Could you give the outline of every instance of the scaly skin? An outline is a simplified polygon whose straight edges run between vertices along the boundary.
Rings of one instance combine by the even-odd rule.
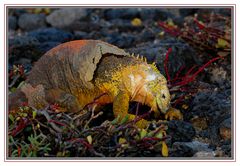
[[[159,117],[160,111],[165,114],[169,106],[170,99],[170,95],[167,86],[167,82],[165,78],[160,73],[155,66],[147,63],[135,57],[130,57],[134,62],[125,61],[122,59],[116,59],[121,62],[113,69],[109,69],[111,67],[105,67],[105,70],[111,73],[108,77],[101,75],[97,75],[95,82],[95,86],[103,93],[108,94],[104,97],[96,102],[104,104],[107,103],[113,103],[113,110],[115,117],[119,116],[122,120],[127,114],[130,120],[134,120],[135,116],[136,115],[128,114],[129,103],[131,101],[135,101],[143,104],[144,105],[148,105],[155,114],[156,117]],[[108,62],[112,62],[115,57],[111,56],[104,59],[100,64],[101,67],[103,63],[107,66]],[[140,127],[145,127],[148,121],[141,120],[136,124]]]
[[[40,109],[46,106],[50,103],[58,103],[62,108],[60,111],[76,112],[82,109],[88,104],[94,101],[99,105],[103,105],[109,103],[113,103],[113,110],[115,117],[119,117],[120,120],[128,114],[129,120],[133,120],[136,116],[128,113],[129,101],[135,101],[147,105],[154,111],[156,117],[158,117],[160,113],[166,114],[169,107],[170,97],[166,79],[159,72],[155,65],[149,64],[142,59],[130,55],[122,56],[109,53],[102,55],[101,60],[92,59],[90,61],[86,58],[81,58],[82,54],[87,54],[93,47],[94,49],[96,43],[102,43],[108,47],[115,47],[103,42],[88,40],[82,40],[65,43],[54,48],[45,54],[37,63],[34,67],[24,86],[20,89],[25,95],[30,106]],[[85,74],[88,70],[88,66],[84,66],[84,61],[86,61],[90,64],[93,63],[97,63],[97,66],[92,76]],[[147,124],[147,120],[141,120],[136,124],[143,129]],[[100,49],[101,53],[105,50],[101,47]],[[91,80],[89,81],[83,81],[85,79]]]

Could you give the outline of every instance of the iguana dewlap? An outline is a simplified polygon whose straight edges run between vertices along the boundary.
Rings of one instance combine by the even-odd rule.
[[[44,108],[50,103],[57,103],[67,111],[72,112],[81,111],[87,104],[92,103],[95,99],[95,103],[102,105],[109,103],[113,103],[113,109],[114,115],[123,118],[128,114],[129,102],[134,101],[139,102],[150,107],[157,117],[161,111],[164,115],[169,108],[170,96],[166,80],[163,75],[159,72],[155,65],[149,64],[141,58],[138,58],[130,55],[123,50],[117,47],[101,41],[93,40],[78,40],[64,43],[50,50],[37,61],[26,81],[26,83],[21,89],[28,101],[29,105],[38,109]],[[144,120],[137,123],[141,126],[146,125]],[[135,116],[129,113],[129,118],[130,120],[135,118]]]

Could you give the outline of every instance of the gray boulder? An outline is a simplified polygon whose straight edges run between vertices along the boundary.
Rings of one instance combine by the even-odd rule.
[[[87,13],[86,9],[74,8],[65,8],[57,10],[56,10],[52,12],[48,17],[47,15],[47,22],[53,26],[53,27],[60,28],[66,28],[70,26],[72,24],[77,20],[79,20],[87,15]]]
[[[36,14],[26,13],[24,14],[23,14],[19,17],[18,24],[21,29],[28,31],[40,28],[46,27],[46,25],[45,18],[46,18],[45,14]]]

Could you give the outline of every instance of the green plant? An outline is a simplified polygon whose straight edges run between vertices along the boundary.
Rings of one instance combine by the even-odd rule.
[[[19,142],[19,139],[15,139],[11,136],[9,136],[9,152],[11,157],[39,157],[39,155],[42,155],[47,156],[49,152],[50,150],[51,152],[50,143],[47,143],[47,137],[42,134],[38,134],[40,135],[30,135],[28,138],[28,143],[24,141]]]

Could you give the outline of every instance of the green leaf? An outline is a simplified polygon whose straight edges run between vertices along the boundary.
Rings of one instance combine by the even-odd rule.
[[[126,139],[124,138],[119,138],[119,139],[118,143],[121,144],[126,143]]]
[[[27,117],[29,115],[27,113],[23,113],[23,117]]]
[[[9,114],[9,119],[13,122],[14,122],[14,118],[12,114]]]
[[[37,111],[33,111],[32,114],[33,119],[35,119],[37,114]]]
[[[153,136],[155,132],[153,131],[149,131],[151,132],[147,133],[147,137],[152,137]]]
[[[129,115],[127,115],[121,120],[120,124],[123,124],[127,122],[129,117]]]
[[[14,93],[17,89],[18,88],[12,87],[10,90],[10,92]]]
[[[18,86],[17,88],[20,89],[25,83],[25,81],[22,81]]]
[[[168,19],[167,21],[167,25],[172,27],[175,26],[175,25],[172,19]]]
[[[117,123],[119,120],[120,116],[119,115],[110,123],[113,125],[117,124]]]
[[[161,139],[162,137],[163,139],[163,134],[164,133],[160,132],[156,135],[156,137]]]
[[[225,48],[229,46],[230,44],[225,40],[221,38],[218,38],[218,43],[216,44],[216,48]]]
[[[141,129],[140,133],[140,137],[141,139],[145,137],[147,135],[147,131],[145,129]]]

